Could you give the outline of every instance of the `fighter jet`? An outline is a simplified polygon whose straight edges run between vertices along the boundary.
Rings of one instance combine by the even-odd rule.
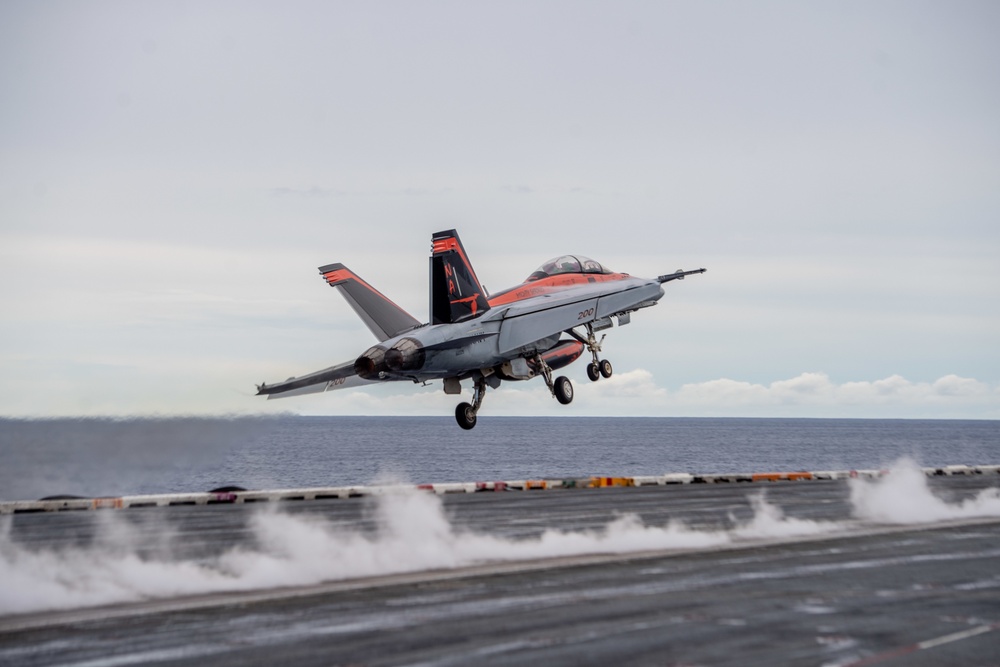
[[[567,376],[555,377],[553,372],[571,364],[587,351],[592,356],[586,372],[591,382],[613,376],[612,363],[599,357],[605,335],[597,339],[597,332],[630,323],[631,313],[655,305],[664,294],[663,284],[707,269],[680,270],[648,280],[610,270],[595,260],[579,255],[564,255],[545,262],[520,285],[491,295],[482,287],[456,230],[433,233],[430,262],[429,323],[421,323],[341,263],[331,264],[318,268],[326,283],[337,288],[379,341],[355,359],[299,377],[257,386],[258,395],[276,398],[396,381],[424,384],[441,379],[445,394],[461,395],[463,381],[472,380],[472,401],[459,403],[454,414],[462,429],[474,429],[487,389],[498,389],[504,381],[525,381],[540,375],[554,398],[561,404],[570,404],[575,393]]]

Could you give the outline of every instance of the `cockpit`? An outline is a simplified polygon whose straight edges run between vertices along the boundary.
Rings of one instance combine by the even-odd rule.
[[[598,274],[608,274],[612,272],[593,259],[579,255],[564,255],[548,261],[543,264],[527,278],[527,283],[555,275],[573,273]]]

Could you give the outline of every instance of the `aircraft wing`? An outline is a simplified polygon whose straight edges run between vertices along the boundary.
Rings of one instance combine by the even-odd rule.
[[[263,383],[257,386],[258,391],[257,395],[267,395],[268,399],[281,398],[328,391],[335,389],[349,388],[371,384],[377,382],[363,379],[356,374],[354,368],[354,360],[298,377],[290,378],[284,381],[271,384]]]
[[[505,354],[542,339],[594,321],[654,304],[664,294],[658,280],[636,280],[625,289],[619,282],[612,282],[585,286],[550,295],[543,295],[517,302],[494,317],[502,317],[498,343],[500,353]]]

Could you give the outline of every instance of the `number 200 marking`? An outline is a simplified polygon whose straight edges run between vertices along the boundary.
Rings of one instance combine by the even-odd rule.
[[[594,308],[590,308],[580,312],[578,316],[578,321],[588,318],[594,315]]]

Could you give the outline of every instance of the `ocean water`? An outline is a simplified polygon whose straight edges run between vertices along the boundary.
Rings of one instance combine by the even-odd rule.
[[[579,477],[594,475],[647,475],[675,472],[707,473],[882,468],[905,456],[924,466],[1000,463],[1000,421],[812,419],[724,419],[556,417],[482,417],[474,431],[463,431],[448,417],[310,417],[284,416],[255,418],[65,419],[32,420],[0,419],[0,499],[30,499],[61,494],[89,496],[200,491],[231,484],[251,489],[362,484],[391,480],[417,483]]]
[[[916,420],[482,417],[474,431],[461,431],[450,417],[314,417],[283,416],[262,418],[64,419],[34,420],[0,419],[0,499],[32,499],[61,494],[88,496],[203,491],[228,484],[253,489],[365,484],[390,480],[416,483],[652,474],[671,472],[708,473],[883,468],[906,456],[923,466],[1000,464],[1000,421]]]

